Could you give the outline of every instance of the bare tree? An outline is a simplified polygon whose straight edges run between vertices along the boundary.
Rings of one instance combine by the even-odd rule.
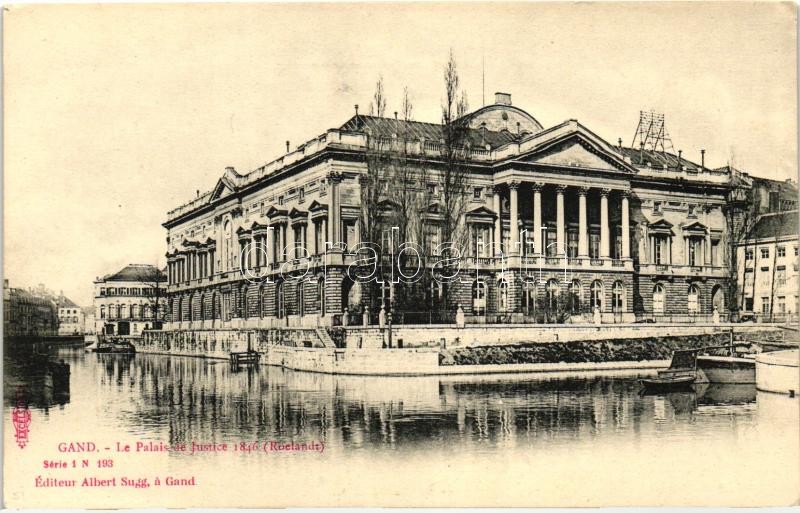
[[[139,280],[144,284],[143,290],[144,296],[150,309],[153,322],[151,326],[154,329],[160,329],[165,317],[166,309],[166,297],[167,279],[165,273],[156,266],[150,266],[140,274]]]
[[[737,318],[740,307],[744,302],[745,291],[744,283],[739,283],[739,252],[739,248],[743,247],[743,255],[748,251],[747,241],[756,219],[752,196],[752,191],[748,184],[744,183],[736,170],[731,167],[731,187],[728,194],[727,203],[723,210],[726,219],[725,262],[727,268],[728,288],[727,294],[728,308],[733,321]]]
[[[466,163],[468,156],[468,143],[469,126],[461,120],[468,110],[466,93],[459,90],[460,82],[457,65],[454,54],[451,48],[443,73],[445,92],[441,107],[442,117],[442,130],[441,153],[443,161],[443,167],[438,174],[438,191],[441,221],[440,228],[441,241],[452,244],[456,247],[463,248],[467,232],[463,227],[463,216],[467,203],[467,188],[469,175]],[[453,254],[447,248],[442,256],[446,258]]]

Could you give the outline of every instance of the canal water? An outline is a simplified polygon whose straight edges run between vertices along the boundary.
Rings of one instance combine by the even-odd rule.
[[[169,473],[178,477],[196,477],[196,492],[163,494],[153,488],[125,494],[125,505],[152,505],[156,496],[169,505],[217,506],[274,505],[571,505],[575,506],[657,504],[783,505],[795,501],[800,484],[798,441],[798,399],[756,392],[752,385],[701,386],[693,393],[642,395],[636,372],[512,375],[485,377],[370,377],[334,376],[263,367],[233,372],[225,361],[154,355],[101,355],[79,351],[62,351],[56,356],[70,366],[70,382],[53,384],[42,372],[40,363],[6,356],[4,382],[7,445],[12,410],[22,393],[32,413],[29,448],[19,450],[19,486],[27,490],[26,472],[43,474],[41,457],[61,457],[55,447],[63,441],[93,441],[121,472]],[[152,442],[174,447],[185,443],[187,450],[117,454],[116,443]],[[88,498],[91,505],[115,505],[113,496]],[[273,443],[273,450],[264,451],[264,443]],[[276,450],[302,446],[309,450]]]

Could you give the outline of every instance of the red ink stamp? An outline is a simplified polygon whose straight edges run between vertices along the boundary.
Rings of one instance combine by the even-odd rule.
[[[28,442],[28,437],[31,420],[31,415],[25,398],[23,389],[20,387],[17,391],[17,401],[12,413],[12,420],[15,430],[15,438],[18,445],[21,449],[25,448]]]

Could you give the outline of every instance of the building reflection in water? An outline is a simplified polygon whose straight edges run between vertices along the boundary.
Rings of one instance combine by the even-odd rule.
[[[392,449],[399,445],[434,444],[444,447],[459,440],[496,446],[585,438],[605,434],[637,435],[643,431],[673,430],[677,424],[702,414],[702,407],[719,403],[747,406],[734,411],[746,420],[752,417],[755,391],[709,389],[695,393],[640,397],[638,382],[634,378],[514,376],[497,378],[461,377],[355,377],[296,372],[269,367],[232,372],[226,362],[192,358],[174,358],[141,354],[131,358],[92,354],[75,366],[102,370],[96,381],[110,393],[131,394],[133,411],[128,422],[135,433],[166,430],[170,443],[198,441],[211,442],[261,440],[320,440],[340,447],[357,448],[362,447]]]

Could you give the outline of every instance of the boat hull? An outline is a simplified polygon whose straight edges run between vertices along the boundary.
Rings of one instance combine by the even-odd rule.
[[[698,383],[741,384],[756,384],[755,360],[747,358],[730,357],[720,356],[698,356],[697,361],[697,365]]]
[[[779,351],[759,354],[756,358],[756,388],[761,391],[789,394],[796,397],[800,392],[800,351],[795,350]]]

